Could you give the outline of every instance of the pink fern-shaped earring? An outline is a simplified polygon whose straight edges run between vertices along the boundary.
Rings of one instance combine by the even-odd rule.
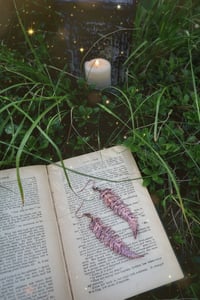
[[[107,226],[102,222],[100,218],[96,217],[94,217],[90,214],[87,213],[83,215],[91,219],[91,221],[89,225],[89,227],[91,230],[95,235],[97,239],[101,241],[104,245],[108,247],[114,252],[118,254],[126,257],[130,259],[135,259],[140,258],[144,256],[136,253],[132,250],[131,250],[129,246],[124,243],[119,236],[111,227]]]
[[[82,201],[82,203],[76,212],[76,216],[79,218],[86,217],[90,219],[89,229],[95,234],[96,238],[106,246],[108,247],[114,252],[119,255],[124,256],[130,259],[135,259],[143,257],[144,255],[137,254],[137,253],[130,249],[130,247],[124,243],[117,233],[109,226],[105,225],[99,217],[95,217],[93,216],[89,213],[85,213],[80,216],[77,215],[77,214],[81,207],[83,203]]]
[[[115,214],[116,214],[126,221],[127,221],[133,233],[135,239],[136,239],[138,231],[138,224],[136,216],[133,213],[127,205],[123,202],[121,198],[112,191],[113,190],[109,188],[103,189],[101,189],[93,185],[92,187],[94,191],[98,191],[100,193],[100,197],[103,201],[106,206],[113,210]]]

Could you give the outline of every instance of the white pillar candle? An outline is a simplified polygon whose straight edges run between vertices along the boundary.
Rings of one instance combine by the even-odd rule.
[[[85,63],[84,67],[85,71],[85,76],[88,83],[89,84],[93,85],[98,89],[102,89],[111,86],[111,65],[109,61],[105,59],[101,58],[96,58],[86,62]]]

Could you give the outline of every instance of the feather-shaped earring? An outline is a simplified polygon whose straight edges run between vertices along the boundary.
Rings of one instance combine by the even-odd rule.
[[[127,221],[133,233],[135,239],[136,239],[138,231],[138,224],[136,216],[133,213],[130,209],[120,198],[120,197],[113,192],[112,189],[107,188],[105,189],[101,189],[93,185],[92,187],[94,191],[98,191],[100,194],[100,196],[107,207],[111,208],[114,212],[116,214],[122,218],[126,221]]]
[[[140,258],[144,256],[136,253],[129,248],[129,246],[124,243],[119,236],[111,227],[107,226],[102,222],[100,218],[92,216],[90,213],[86,213],[81,216],[85,216],[91,219],[91,221],[89,225],[89,227],[93,233],[94,233],[97,239],[101,241],[104,245],[108,247],[114,252],[118,254],[126,257],[130,259],[135,259]]]

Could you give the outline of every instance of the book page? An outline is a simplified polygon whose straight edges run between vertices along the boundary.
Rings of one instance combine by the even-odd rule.
[[[46,167],[40,166],[34,166],[30,167],[24,167],[20,169],[20,173],[25,197],[25,202],[23,207],[20,196],[17,182],[15,169],[0,171],[0,299],[24,300],[31,299],[71,300],[69,287],[66,281],[66,275],[64,269],[64,261],[58,236],[58,230],[47,177]]]
[[[69,186],[64,176],[62,168],[54,165],[49,166],[51,186],[54,196],[58,220],[62,236],[63,244],[75,300],[91,299],[100,300],[114,299],[118,300],[127,298],[182,278],[183,275],[148,192],[142,185],[141,175],[129,150],[121,146],[111,148],[66,160],[65,165],[69,169],[68,174],[73,191]],[[94,233],[89,227],[91,220],[84,216],[85,212],[95,217],[99,217],[106,226],[110,226],[131,249],[143,257],[131,259],[114,252],[97,238]],[[113,193],[117,194],[130,209],[137,219],[138,225],[138,233],[135,239],[128,223],[113,212],[113,210],[106,206],[100,196],[100,192],[93,190],[94,185],[100,190],[110,188]],[[87,174],[94,178],[76,173],[74,171]]]

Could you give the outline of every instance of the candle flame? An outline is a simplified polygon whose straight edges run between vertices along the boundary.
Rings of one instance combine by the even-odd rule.
[[[96,59],[95,62],[95,66],[98,67],[100,63],[98,59]]]

